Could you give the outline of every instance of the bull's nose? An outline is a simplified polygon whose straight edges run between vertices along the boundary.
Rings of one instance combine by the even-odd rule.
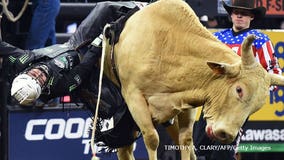
[[[231,143],[234,139],[234,138],[233,134],[229,132],[224,129],[218,129],[214,131],[215,138],[218,140],[223,143]]]

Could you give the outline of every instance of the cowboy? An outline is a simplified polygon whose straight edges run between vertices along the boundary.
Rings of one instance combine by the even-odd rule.
[[[121,31],[125,21],[132,14],[141,8],[147,5],[147,3],[134,1],[116,2],[105,1],[97,3],[95,7],[89,15],[83,21],[75,32],[66,43],[54,45],[40,49],[30,51],[28,50],[22,50],[7,43],[0,41],[0,58],[3,57],[3,65],[6,72],[5,77],[11,77],[13,80],[11,90],[11,94],[21,105],[28,105],[39,98],[45,102],[52,98],[69,94],[72,98],[76,98],[95,114],[98,89],[99,69],[96,65],[98,59],[101,55],[102,31],[106,23],[111,23],[117,33]],[[137,137],[133,134],[133,130],[138,130],[136,125],[129,112],[125,102],[121,94],[119,87],[106,77],[103,76],[102,91],[99,110],[96,137],[95,142],[102,142],[110,148],[119,148],[119,147],[132,144]],[[110,127],[105,131],[102,130],[104,119],[113,119],[114,126]],[[127,121],[128,126],[121,126]],[[118,37],[112,37],[116,42]]]
[[[253,50],[256,59],[263,67],[268,72],[281,75],[281,68],[279,67],[277,59],[274,55],[274,49],[272,43],[267,35],[257,30],[251,28],[251,22],[255,20],[259,20],[265,16],[266,10],[264,7],[254,7],[256,1],[252,0],[234,0],[231,5],[227,4],[222,0],[223,6],[227,12],[232,22],[232,28],[225,29],[215,33],[214,34],[217,38],[229,47],[237,53],[235,54],[241,55],[241,44],[248,35],[253,34],[258,37],[253,43]],[[203,113],[202,112],[198,122],[195,122],[194,127],[194,132],[193,136],[196,154],[199,160],[236,160],[236,149],[240,141],[241,133],[236,137],[235,141],[225,148],[220,149],[216,149],[223,145],[208,138],[205,132],[206,121],[203,117]],[[207,146],[211,146],[211,148]]]
[[[119,19],[125,20],[136,11],[148,4],[146,3],[129,1],[127,2],[99,2],[88,16],[84,20],[80,25],[76,31],[65,44],[58,44],[40,49],[31,50],[22,50],[5,42],[0,42],[0,56],[4,57],[5,68],[8,69],[6,76],[14,79],[12,85],[11,94],[21,105],[28,105],[41,96],[45,100],[49,99],[53,97],[60,96],[68,94],[79,87],[82,83],[88,80],[92,71],[96,70],[95,66],[99,57],[101,56],[102,30],[106,23],[113,23]],[[123,22],[114,24],[119,33],[122,29]]]

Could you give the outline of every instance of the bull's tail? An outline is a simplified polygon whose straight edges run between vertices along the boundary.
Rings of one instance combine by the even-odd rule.
[[[103,31],[103,36],[102,51],[101,62],[100,66],[100,70],[98,92],[98,96],[96,105],[96,109],[95,114],[93,118],[93,125],[91,139],[91,148],[93,156],[92,159],[93,160],[99,159],[100,158],[96,157],[96,152],[94,147],[95,135],[96,126],[98,115],[99,105],[100,103],[102,83],[104,68],[104,64],[106,52],[108,51],[109,46],[110,42],[109,44],[110,39],[107,38],[105,34],[106,34],[106,30],[109,29],[110,25],[111,24],[106,24]]]

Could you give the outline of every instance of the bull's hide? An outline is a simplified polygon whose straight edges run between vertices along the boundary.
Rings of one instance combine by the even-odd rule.
[[[160,123],[165,122],[172,118],[178,117],[178,126],[179,132],[175,132],[174,139],[181,145],[191,145],[192,122],[190,118],[191,114],[191,108],[204,105],[204,117],[207,122],[206,130],[208,135],[217,140],[223,143],[229,143],[233,141],[241,127],[249,115],[260,109],[263,105],[268,92],[269,86],[274,84],[283,85],[284,83],[283,77],[270,74],[256,61],[251,48],[255,36],[250,35],[242,44],[242,53],[241,57],[234,53],[234,51],[221,42],[215,37],[200,23],[198,18],[190,7],[184,2],[180,0],[160,0],[149,5],[137,12],[128,19],[117,43],[114,48],[115,57],[112,60],[109,52],[106,53],[105,70],[105,74],[117,83],[115,76],[112,71],[112,67],[111,62],[114,61],[117,68],[117,74],[121,83],[121,92],[132,116],[141,131],[149,156],[149,160],[156,160],[157,150],[159,143],[159,136],[155,128],[155,123]],[[120,159],[132,159],[131,151],[131,145],[122,149],[122,151],[129,151],[120,154]],[[188,159],[190,152],[181,150],[182,159]],[[111,47],[105,46],[106,50],[110,50]]]
[[[253,87],[259,96],[249,95],[249,98],[255,98],[255,100],[249,102],[259,107],[264,103],[258,99],[264,98],[267,94],[268,76],[265,77],[266,71],[257,63],[256,63],[249,47],[242,52],[246,54],[242,58],[215,37],[203,26],[191,8],[186,3],[176,0],[161,0],[147,6],[136,13],[128,19],[119,40],[114,49],[115,53],[114,59],[121,84],[121,88],[122,94],[135,120],[145,122],[147,113],[147,121],[153,120],[157,123],[163,123],[189,108],[205,105],[205,115],[210,123],[217,121],[230,121],[221,119],[227,117],[223,113],[228,110],[228,105],[240,106],[229,108],[236,111],[240,108],[247,106],[247,101],[237,101],[238,94],[235,87],[244,89]],[[112,72],[110,56],[106,56],[107,67],[105,73],[114,81],[116,80]],[[241,120],[238,124],[232,122],[235,126],[230,128],[234,137],[243,122]],[[250,43],[246,42],[248,47],[254,39],[251,36]],[[250,112],[245,112],[243,116],[248,116]],[[256,87],[255,82],[259,82],[260,85]],[[255,67],[252,71],[250,65]],[[234,138],[230,136],[230,141]],[[140,122],[142,126],[145,123]],[[252,112],[256,108],[252,108]]]

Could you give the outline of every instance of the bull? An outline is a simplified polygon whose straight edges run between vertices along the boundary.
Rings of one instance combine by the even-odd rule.
[[[264,104],[270,85],[284,85],[284,77],[270,74],[255,60],[250,47],[256,36],[250,35],[243,43],[241,57],[214,37],[199,21],[193,10],[184,2],[180,0],[161,0],[151,4],[137,12],[128,19],[117,43],[114,47],[114,60],[119,81],[112,69],[110,50],[111,46],[106,45],[105,68],[104,73],[117,84],[120,80],[121,91],[131,114],[141,131],[150,160],[157,160],[157,148],[159,144],[159,137],[154,124],[165,122],[176,117],[175,125],[171,126],[170,132],[174,140],[181,145],[191,145],[192,124],[194,116],[193,108],[204,105],[204,117],[207,122],[206,131],[209,136],[223,143],[231,143],[248,116],[260,109]],[[134,159],[132,151],[133,145],[118,148],[118,157],[123,160]],[[189,159],[191,154],[189,150],[181,151],[182,159]]]

